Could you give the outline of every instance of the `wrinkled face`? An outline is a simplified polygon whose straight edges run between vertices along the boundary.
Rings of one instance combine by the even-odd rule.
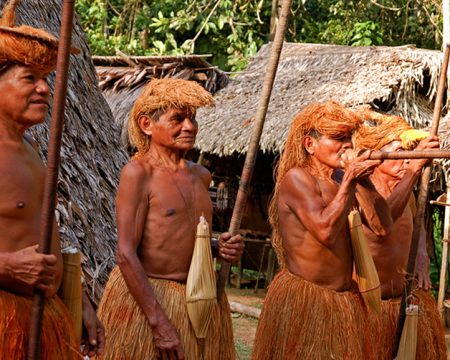
[[[409,160],[385,160],[378,166],[377,170],[393,178],[400,180],[403,176],[408,166]],[[394,141],[384,146],[379,150],[383,151],[387,151],[391,152],[396,151],[403,151],[402,145],[401,141]]]
[[[349,133],[345,134],[338,138],[332,138],[325,135],[321,135],[317,138],[311,138],[312,142],[311,143],[310,150],[307,150],[312,156],[322,163],[333,169],[337,169],[342,167],[341,160],[341,155],[348,149],[352,149],[352,139],[350,131]]]
[[[186,109],[171,108],[161,115],[158,120],[151,120],[151,140],[153,144],[157,144],[174,150],[187,151],[193,148],[198,130],[198,125],[195,119],[195,113],[192,113]]]
[[[28,67],[19,65],[14,65],[0,76],[0,120],[13,121],[20,125],[27,127],[43,122],[47,114],[49,103],[50,89],[46,80],[48,73]]]

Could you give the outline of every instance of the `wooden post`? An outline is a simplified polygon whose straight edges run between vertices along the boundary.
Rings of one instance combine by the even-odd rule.
[[[54,97],[54,106],[52,110],[52,114],[50,132],[50,139],[48,149],[48,160],[44,186],[44,191],[41,220],[39,248],[40,253],[48,254],[51,250],[52,234],[54,218],[57,180],[59,171],[60,151],[67,89],[69,58],[71,47],[71,40],[73,24],[74,4],[74,0],[64,0],[61,28],[57,58],[56,77]],[[28,348],[28,360],[40,359],[40,343],[43,313],[45,304],[45,294],[38,289],[34,289],[33,303],[31,311],[30,330]]]
[[[441,259],[441,265],[439,286],[438,301],[438,310],[440,315],[443,322],[445,321],[445,309],[444,304],[446,288],[446,282],[448,259],[448,246],[449,236],[450,214],[450,210],[449,206],[445,206],[444,225],[443,240]],[[450,188],[448,183],[447,186],[447,199],[450,199]]]
[[[272,44],[271,53],[265,73],[261,96],[255,117],[252,134],[249,144],[248,150],[243,168],[238,192],[230,224],[229,232],[234,236],[238,232],[246,202],[250,184],[259,148],[259,142],[262,132],[276,74],[280,56],[288,23],[288,19],[291,7],[292,0],[283,0],[279,22],[274,40]],[[228,277],[231,266],[229,262],[224,261],[221,268],[217,285],[219,300],[224,290],[225,284]]]

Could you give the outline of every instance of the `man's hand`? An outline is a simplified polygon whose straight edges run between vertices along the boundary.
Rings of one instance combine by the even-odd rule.
[[[83,311],[82,315],[83,325],[86,330],[88,339],[84,338],[82,340],[83,350],[82,352],[83,356],[87,356],[91,357],[97,355],[101,355],[103,351],[105,343],[105,332],[104,328],[102,324],[98,318],[86,293],[83,290],[82,300],[83,298]]]
[[[368,160],[370,155],[370,151],[364,151],[361,155],[356,155],[352,150],[347,151],[341,155],[341,164],[345,171],[345,176],[351,180],[358,181],[363,179],[372,174],[374,170],[377,166],[381,164],[381,160]]]
[[[429,136],[428,138],[421,140],[417,146],[414,150],[436,150],[440,148],[439,142],[439,138],[436,136]],[[409,160],[411,161],[406,160],[412,170],[420,171],[424,165],[425,166],[430,160],[431,159],[419,159],[415,160]]]
[[[52,254],[46,255],[38,252],[38,245],[34,245],[12,253],[8,257],[5,265],[6,275],[13,279],[20,281],[31,286],[36,287],[45,292],[54,291],[56,278],[56,269],[57,260],[56,256]]]
[[[155,345],[159,351],[159,358],[163,360],[184,360],[185,358],[184,351],[181,342],[179,334],[175,328],[164,313],[161,313],[158,317],[157,326],[152,326],[152,330],[155,341]]]
[[[222,233],[219,239],[218,244],[219,256],[223,259],[229,262],[235,262],[239,260],[243,253],[244,249],[244,242],[242,236],[238,234],[232,237],[230,233],[226,232],[227,233]]]
[[[418,287],[427,291],[431,288],[431,282],[429,274],[429,257],[427,253],[419,251],[416,258],[415,269],[415,275],[417,279],[418,283]]]

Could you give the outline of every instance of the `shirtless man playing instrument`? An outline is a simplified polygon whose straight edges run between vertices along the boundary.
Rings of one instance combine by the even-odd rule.
[[[184,80],[165,79],[151,81],[143,91],[133,107],[129,122],[129,136],[138,151],[134,158],[122,170],[117,198],[118,245],[117,259],[118,266],[111,274],[100,305],[99,316],[105,324],[109,343],[104,359],[115,359],[120,357],[137,359],[235,359],[230,314],[225,297],[218,300],[206,338],[202,341],[197,339],[187,316],[186,305],[186,282],[193,252],[197,223],[202,214],[211,225],[212,207],[208,192],[211,176],[205,168],[184,158],[187,151],[193,148],[198,127],[195,117],[197,108],[213,104],[212,96],[197,83]],[[221,258],[231,262],[236,261],[243,252],[243,237],[223,234],[219,242],[219,254]]]
[[[342,154],[352,147],[351,137],[359,125],[359,118],[352,112],[334,101],[321,104],[311,104],[301,111],[293,120],[285,148],[278,165],[274,196],[270,208],[270,218],[273,229],[273,243],[282,270],[270,285],[257,331],[253,356],[256,360],[283,359],[364,359],[364,329],[365,307],[352,279],[353,258],[347,217],[351,209],[357,205],[361,208],[363,221],[378,234],[383,235],[389,233],[392,223],[386,202],[374,189],[368,177],[380,162],[368,160],[368,152],[347,163],[343,163]]]
[[[389,205],[394,223],[392,232],[383,237],[374,233],[365,226],[364,231],[380,279],[382,300],[382,309],[381,316],[376,315],[372,317],[375,334],[373,338],[378,359],[392,359],[392,348],[395,337],[401,297],[405,288],[406,270],[413,231],[413,222],[416,210],[416,203],[413,191],[414,186],[428,160],[386,160],[374,170],[371,179],[378,192],[384,197]],[[429,259],[426,248],[426,234],[422,225],[415,270],[416,278],[412,294],[420,306],[416,355],[417,359],[446,359],[447,355],[443,327],[440,320],[436,303],[429,291],[431,285],[428,270]],[[365,111],[361,113],[363,119],[376,124],[361,126],[355,138],[356,146],[364,149],[388,151],[421,150],[439,149],[439,138],[423,131],[414,130],[405,120],[397,116],[385,115],[371,111]]]

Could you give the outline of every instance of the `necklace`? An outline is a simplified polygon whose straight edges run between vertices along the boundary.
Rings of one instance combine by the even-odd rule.
[[[150,154],[150,158],[158,165],[158,167],[165,171],[171,180],[177,191],[181,197],[185,206],[186,213],[190,223],[193,229],[194,233],[196,233],[196,220],[197,216],[196,212],[195,195],[195,185],[194,181],[191,181],[191,192],[192,196],[191,201],[192,202],[193,214],[190,212],[191,207],[190,207],[186,198],[180,188],[175,178],[175,174],[170,172],[167,166],[165,166],[160,157],[156,158],[153,154]],[[193,176],[190,167],[188,167],[189,171],[189,176],[191,177]]]

